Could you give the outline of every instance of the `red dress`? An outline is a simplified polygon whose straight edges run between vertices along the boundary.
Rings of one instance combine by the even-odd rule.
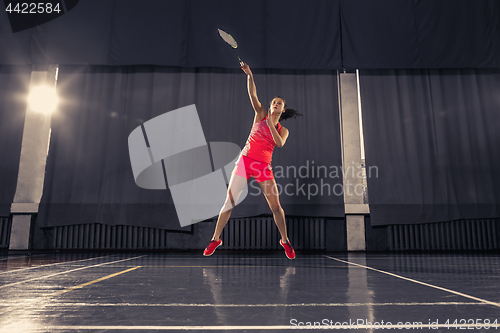
[[[262,162],[269,164],[271,163],[273,150],[276,145],[274,140],[270,129],[266,122],[267,116],[262,120],[253,124],[249,137],[242,151],[242,155],[246,156],[254,160]],[[281,129],[281,124],[278,122],[277,129],[279,134]]]

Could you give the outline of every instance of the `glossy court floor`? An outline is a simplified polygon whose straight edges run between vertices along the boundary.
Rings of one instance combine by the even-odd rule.
[[[297,254],[296,260],[288,260],[282,252],[231,252],[217,251],[212,257],[204,257],[199,253],[72,253],[20,255],[0,254],[0,332],[158,332],[162,331],[241,332],[289,332],[310,329],[324,329],[355,330],[360,332],[417,330],[424,332],[447,332],[465,329],[488,332],[500,330],[500,254],[410,254]]]

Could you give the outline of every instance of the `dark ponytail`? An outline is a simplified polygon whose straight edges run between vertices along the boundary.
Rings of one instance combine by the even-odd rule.
[[[304,116],[296,111],[298,110],[292,109],[285,109],[283,113],[281,115],[279,121],[285,120],[291,118],[295,118],[298,116]]]
[[[282,113],[279,119],[279,121],[285,120],[291,118],[295,118],[298,116],[304,116],[296,111],[298,110],[292,109],[285,109]],[[286,106],[286,102],[284,98],[280,96],[276,96],[271,100],[270,104],[272,104],[272,102],[275,98],[279,98],[283,101],[285,108]]]

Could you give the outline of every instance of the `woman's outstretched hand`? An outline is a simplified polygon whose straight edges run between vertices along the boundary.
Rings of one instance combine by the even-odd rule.
[[[244,62],[244,66],[241,66],[241,69],[246,73],[244,74],[251,75],[252,75],[252,72],[249,66],[245,63]]]

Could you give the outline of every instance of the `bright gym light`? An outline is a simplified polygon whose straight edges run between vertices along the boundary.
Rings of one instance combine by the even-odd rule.
[[[36,112],[48,115],[52,113],[57,107],[58,101],[57,95],[54,87],[44,86],[39,86],[31,90],[28,97],[28,104],[30,109]]]

